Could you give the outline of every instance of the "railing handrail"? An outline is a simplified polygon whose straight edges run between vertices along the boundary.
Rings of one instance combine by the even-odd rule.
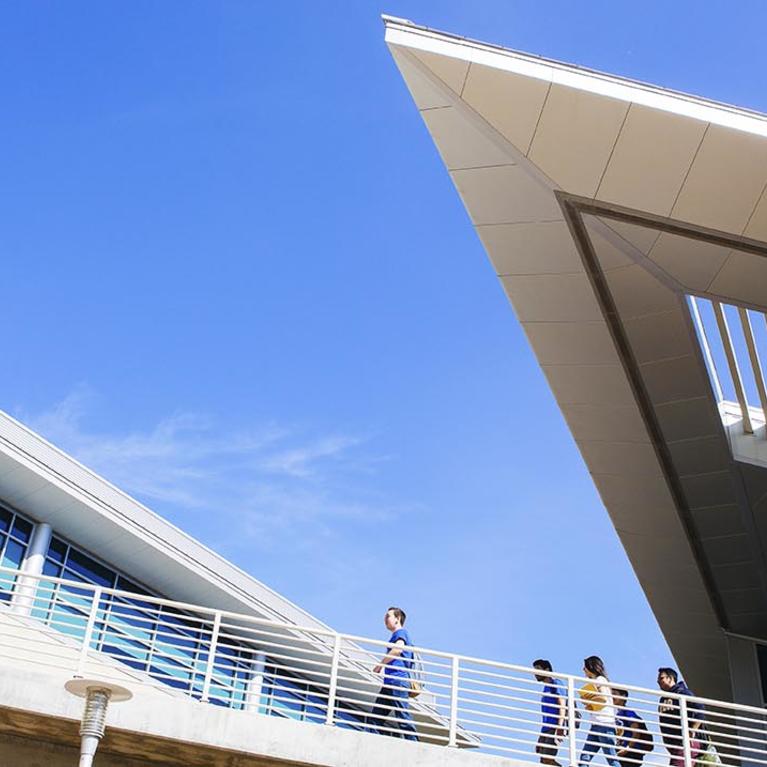
[[[157,597],[41,574],[26,573],[15,569],[0,566],[0,576],[4,574],[15,577],[21,576],[52,584],[60,584],[100,594],[99,601],[106,595],[135,599],[166,607],[183,610],[193,614],[189,618],[197,618],[197,613],[209,613],[213,619],[233,618],[238,621],[305,634],[324,636],[336,641],[371,644],[381,648],[389,647],[388,641],[321,628],[308,627],[261,618],[255,616]],[[520,673],[528,676],[527,683],[536,683],[535,675],[556,678],[572,687],[577,683],[594,681],[588,678],[555,670],[542,673],[540,669],[527,666],[443,651],[414,644],[410,649],[416,653],[446,659],[453,663],[467,663]],[[688,696],[609,680],[608,684],[612,688],[617,687],[656,698],[661,697],[755,714],[765,716],[766,708],[696,696]],[[366,668],[362,662],[349,659],[350,665]],[[333,645],[322,645],[332,653]]]

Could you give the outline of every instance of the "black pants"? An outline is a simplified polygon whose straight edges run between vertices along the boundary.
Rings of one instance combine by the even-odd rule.
[[[383,734],[414,741],[418,740],[409,705],[409,679],[404,679],[401,684],[397,681],[390,681],[382,687],[377,697],[367,723],[371,730]]]

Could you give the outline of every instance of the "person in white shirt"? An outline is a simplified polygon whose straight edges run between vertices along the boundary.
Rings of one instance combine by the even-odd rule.
[[[620,763],[616,756],[616,712],[612,692],[603,662],[598,656],[590,656],[584,660],[584,673],[591,681],[580,690],[580,695],[585,704],[591,724],[586,739],[579,761],[581,767],[589,764],[601,748],[609,767],[620,767]]]

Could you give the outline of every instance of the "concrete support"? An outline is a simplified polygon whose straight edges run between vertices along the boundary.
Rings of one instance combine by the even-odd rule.
[[[42,574],[46,555],[49,547],[52,535],[52,527],[46,523],[38,523],[34,528],[24,561],[21,568],[21,573],[17,578],[12,605],[13,612],[22,615],[30,615],[33,606],[38,583],[37,579],[28,576]]]

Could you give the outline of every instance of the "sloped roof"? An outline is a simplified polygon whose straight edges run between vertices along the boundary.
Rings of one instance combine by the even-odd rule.
[[[384,17],[389,48],[545,373],[661,627],[684,673],[703,695],[731,698],[725,630],[767,637],[767,591],[764,546],[766,532],[743,512],[738,481],[686,305],[686,294],[709,296],[765,310],[767,295],[767,116],[439,32],[399,19]]]

